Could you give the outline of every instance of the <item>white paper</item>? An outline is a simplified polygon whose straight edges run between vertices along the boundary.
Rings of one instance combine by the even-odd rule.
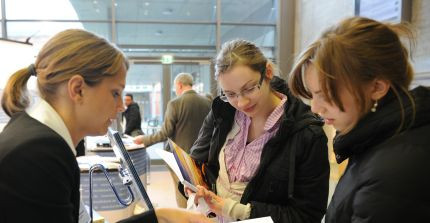
[[[80,169],[83,170],[89,170],[90,167],[95,164],[99,164],[103,165],[104,168],[109,169],[116,169],[120,166],[119,162],[120,162],[118,158],[116,157],[104,157],[96,155],[92,155],[88,156],[81,156],[76,158]]]
[[[80,202],[79,213],[79,223],[90,223],[91,221],[90,215],[86,209],[84,203],[81,198]]]
[[[157,149],[156,152],[168,165],[174,172],[177,176],[180,181],[183,182],[184,180],[184,179],[181,173],[180,169],[172,152],[169,152],[162,149]]]
[[[265,217],[246,220],[240,221],[240,223],[273,223],[273,221],[270,216]],[[238,221],[237,223],[239,223]]]
[[[196,193],[192,193],[188,199],[187,202],[187,210],[195,211],[203,214],[206,215],[210,212],[210,210],[207,204],[203,198],[200,198],[198,201],[199,204],[197,205],[196,206],[194,202]]]
[[[110,144],[110,141],[107,135],[103,135],[105,136],[89,136],[85,137],[86,148],[91,151],[101,151],[112,150],[111,146],[107,147],[97,147],[97,144]],[[123,143],[127,150],[139,149],[144,147],[144,145],[140,144],[135,144],[133,140],[134,138],[130,136],[126,136],[122,138]]]

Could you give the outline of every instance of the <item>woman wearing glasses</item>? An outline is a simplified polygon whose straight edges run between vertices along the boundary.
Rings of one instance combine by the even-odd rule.
[[[201,165],[211,191],[199,186],[195,201],[203,196],[212,211],[225,221],[270,216],[276,222],[320,222],[325,212],[328,192],[329,168],[327,150],[327,139],[321,127],[323,123],[310,112],[310,108],[291,95],[284,81],[274,75],[274,66],[253,43],[243,40],[235,40],[224,44],[216,59],[216,77],[223,94],[214,99],[211,110],[204,122],[198,137],[191,150],[191,156]]]

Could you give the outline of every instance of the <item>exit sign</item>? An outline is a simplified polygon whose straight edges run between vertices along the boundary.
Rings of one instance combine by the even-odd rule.
[[[161,63],[164,64],[172,64],[173,62],[173,55],[163,55],[161,58]]]

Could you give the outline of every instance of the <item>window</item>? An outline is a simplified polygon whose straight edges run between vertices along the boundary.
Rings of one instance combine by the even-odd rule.
[[[276,14],[275,0],[221,0],[221,18],[222,22],[231,22],[254,23],[276,23]]]
[[[216,12],[214,6],[216,5],[215,0],[190,0],[186,1],[180,0],[130,0],[126,1],[117,1],[116,13],[117,15],[117,20],[122,21],[149,21],[147,20],[156,21],[215,21],[216,17]]]

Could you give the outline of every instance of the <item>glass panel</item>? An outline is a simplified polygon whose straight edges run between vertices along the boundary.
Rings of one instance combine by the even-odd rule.
[[[152,45],[181,45],[196,46],[194,45],[203,46],[214,46],[216,37],[214,25],[195,25],[173,24],[129,24],[119,23],[117,28],[118,42],[120,44],[130,44],[137,45],[135,44]]]
[[[272,23],[276,23],[276,14],[277,16],[276,7],[276,0],[221,0],[221,20],[224,22],[243,22]]]
[[[171,98],[175,98],[176,96],[175,91],[174,80],[177,74],[182,73],[184,72],[189,73],[193,76],[194,80],[194,82],[193,89],[197,92],[203,95],[208,94],[206,93],[210,94],[210,62],[208,61],[207,63],[199,64],[172,64],[171,81],[172,90],[171,93]]]
[[[158,49],[160,48],[155,49],[141,48],[143,47],[135,46],[138,48],[129,48],[123,47],[121,48],[125,54],[129,57],[160,57],[165,54],[171,54],[175,57],[181,56],[182,57],[207,57],[211,58],[215,57],[216,53],[216,51],[215,47],[214,47],[210,49],[171,49],[173,48],[165,49]]]
[[[268,58],[274,58],[274,52],[273,52],[275,45],[275,26],[239,26],[225,25],[221,27],[221,42],[223,43],[227,41],[239,38],[249,40],[253,42],[262,49],[265,54]]]
[[[215,21],[216,17],[215,7],[215,0],[186,0],[188,1],[180,0],[129,0],[127,1],[117,1],[117,6],[116,10],[117,20],[137,21],[150,20],[173,21]]]
[[[9,19],[32,19],[65,20],[78,20],[99,19],[105,20],[111,17],[111,0],[90,0],[41,0],[34,1],[24,0],[6,0],[5,5],[6,3],[7,17]]]
[[[152,133],[152,130],[160,125],[161,126],[163,113],[162,108],[162,90],[161,92],[162,84],[162,64],[135,64],[131,63],[127,75],[125,92],[133,94],[135,102],[139,104],[142,116],[142,126],[144,133],[148,134]]]
[[[38,48],[43,44],[51,37],[57,33],[63,30],[72,28],[85,29],[95,33],[105,38],[109,39],[110,23],[90,23],[68,22],[7,22],[8,38],[15,40],[22,41],[26,41],[27,38],[31,37],[29,41],[37,48]]]
[[[112,20],[112,0],[69,0],[72,5],[78,16],[79,21],[80,20]],[[52,0],[55,1],[59,1],[57,0]]]

